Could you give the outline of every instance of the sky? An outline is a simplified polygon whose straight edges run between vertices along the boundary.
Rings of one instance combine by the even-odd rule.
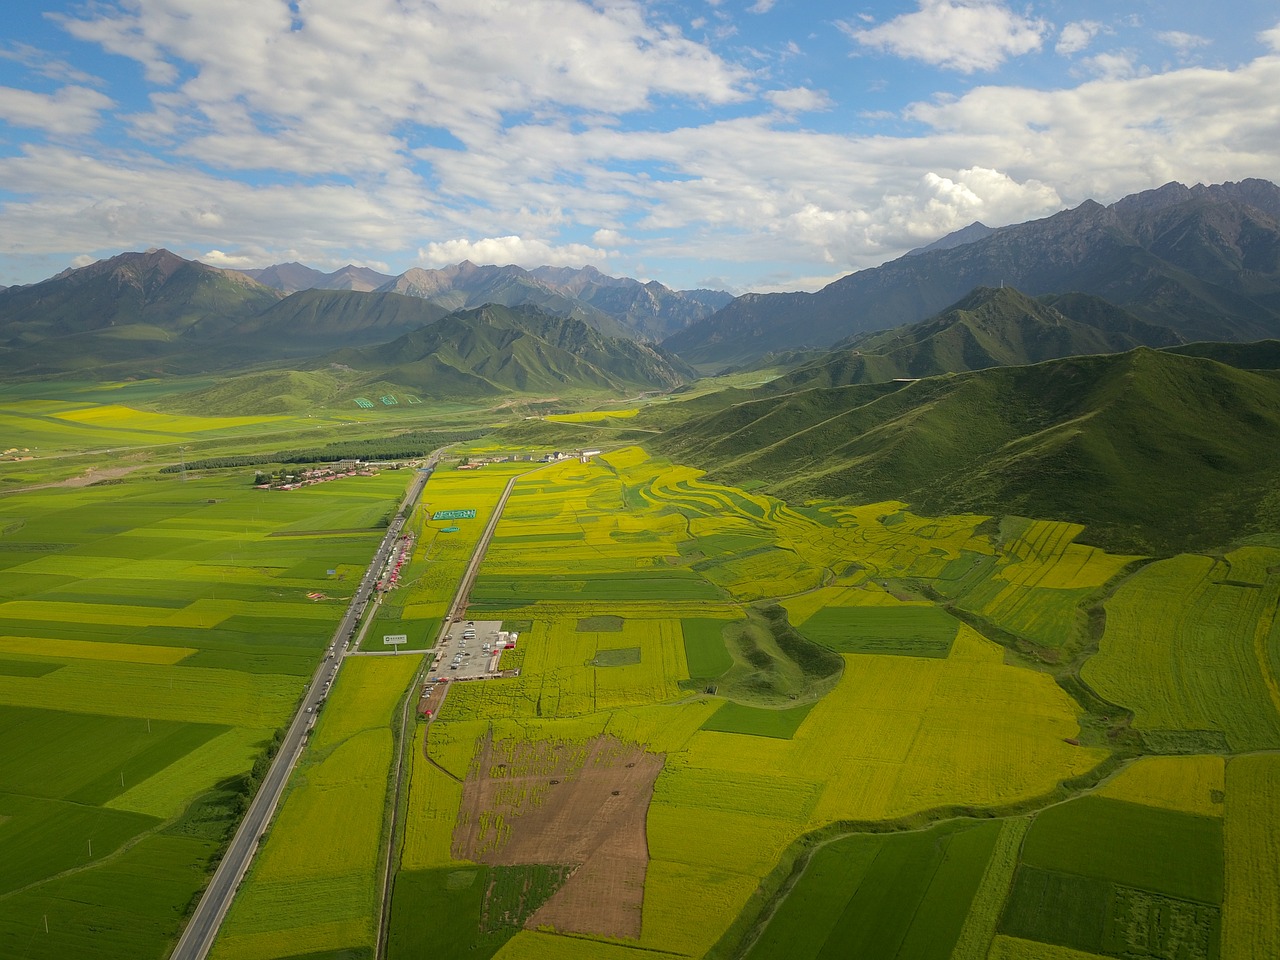
[[[611,275],[733,291],[812,290],[855,270],[875,266],[977,220],[993,227],[1043,217],[1091,198],[1103,203],[1174,180],[1193,185],[1259,177],[1280,182],[1280,12],[1273,0],[908,0],[865,3],[789,0],[26,0],[8,5],[0,42],[0,285],[27,283],[125,251],[161,247],[215,266],[244,269],[295,260],[328,272],[351,262],[391,274],[460,262],[595,266]]]

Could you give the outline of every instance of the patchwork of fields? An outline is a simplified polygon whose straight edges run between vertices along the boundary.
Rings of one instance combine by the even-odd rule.
[[[1079,543],[1079,525],[1021,518],[917,517],[902,503],[792,505],[719,483],[629,447],[592,459],[437,471],[406,527],[414,543],[365,635],[364,652],[384,653],[383,635],[406,634],[405,653],[432,645],[466,565],[508,479],[520,473],[470,597],[470,614],[520,633],[516,648],[501,652],[502,679],[451,684],[436,718],[398,745],[398,710],[422,657],[359,656],[347,661],[212,953],[219,960],[375,956],[391,781],[398,746],[407,766],[385,950],[388,958],[790,958],[1231,960],[1280,955],[1280,838],[1274,813],[1280,790],[1280,543],[1259,539],[1222,556],[1179,556],[1144,565]],[[168,952],[243,801],[251,770],[293,710],[408,478],[390,473],[283,494],[252,490],[243,478],[138,477],[107,486],[43,489],[0,499],[0,911],[0,956],[162,957]],[[51,430],[128,428],[120,443],[204,430],[270,430],[271,423],[144,422],[87,403],[28,410]],[[567,418],[572,422],[625,421],[630,410]]]
[[[1246,958],[1280,948],[1267,924],[1277,908],[1263,888],[1276,871],[1243,837],[1272,850],[1275,829],[1255,806],[1269,792],[1271,768],[1222,751],[1261,746],[1278,713],[1269,695],[1275,606],[1280,551],[1249,547],[1225,560],[1239,583],[1253,579],[1253,604],[1224,606],[1225,594],[1198,599],[1176,583],[1182,567],[1154,564],[1126,576],[1134,560],[1075,543],[1082,527],[1044,521],[916,517],[901,504],[800,508],[702,480],[699,472],[652,460],[632,447],[584,464],[568,460],[518,481],[476,582],[470,609],[520,631],[520,647],[503,658],[518,677],[453,686],[437,720],[419,729],[387,954],[509,958],[686,956],[940,958],[1057,957]],[[647,813],[648,861],[638,937],[586,940],[529,921],[533,908],[567,881],[553,855],[536,879],[462,857],[457,841],[467,777],[505,775],[481,743],[587,745],[604,734],[663,758]],[[1223,693],[1218,700],[1185,686],[1187,720],[1146,721],[1142,705],[1168,698],[1156,685],[1180,653],[1158,631],[1179,629],[1165,602],[1141,592],[1162,583],[1240,642],[1240,652],[1186,674]],[[1072,698],[1062,663],[1094,640],[1088,604],[1108,605],[1102,653],[1087,663],[1114,679],[1085,705]],[[521,831],[519,807],[507,801],[482,815],[498,848]],[[556,804],[557,775],[522,769],[518,785],[537,804]],[[1113,648],[1142,664],[1111,666]],[[1201,731],[1169,749],[1171,731]],[[1124,639],[1139,628],[1152,638],[1145,647]],[[1128,733],[1127,706],[1141,738]],[[1254,739],[1229,740],[1235,727]]]
[[[245,798],[251,769],[290,715],[344,609],[350,580],[358,578],[384,531],[378,523],[403,492],[405,476],[391,474],[282,494],[253,490],[244,475],[216,479],[144,476],[111,485],[44,489],[0,498],[0,795],[0,956],[157,958],[168,953]]]

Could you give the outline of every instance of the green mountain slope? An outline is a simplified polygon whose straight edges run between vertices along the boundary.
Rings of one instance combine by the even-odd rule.
[[[306,356],[343,346],[364,345],[388,340],[440,319],[449,312],[432,302],[399,294],[309,289],[290,295],[260,314],[236,324],[232,332],[234,338],[252,340],[273,356]]]
[[[127,253],[75,270],[70,270],[40,283],[9,289],[0,294],[0,330],[5,341],[30,343],[39,338],[58,337],[133,325],[155,328],[170,334],[216,335],[219,326],[260,312],[280,299],[281,294],[233,271],[224,271],[181,258],[164,249],[141,253]]]
[[[803,388],[934,376],[943,373],[1028,364],[1069,356],[1121,352],[1139,346],[1168,346],[1182,341],[1172,330],[1148,324],[1101,299],[1078,293],[1052,298],[1054,305],[1034,300],[1011,287],[995,288],[979,287],[933,319],[885,332],[854,337],[849,345],[802,366],[769,384],[767,392],[775,394]]]
[[[667,389],[684,381],[692,372],[656,348],[627,339],[605,337],[579,320],[548,315],[530,306],[512,308],[493,305],[456,313],[390,342],[366,348],[340,350],[315,361],[315,365],[347,368],[363,379],[400,386],[427,396],[452,397],[481,397],[512,391],[523,393],[604,392]]]
[[[1280,381],[1204,359],[1141,348],[1124,354],[1083,357],[932,378],[905,385],[855,386],[811,390],[740,404],[678,426],[655,443],[663,453],[710,469],[713,475],[731,482],[766,477],[768,491],[797,502],[818,497],[860,502],[900,498],[927,512],[968,510],[1069,520],[1088,524],[1087,538],[1118,550],[1148,552],[1200,549],[1223,544],[1255,529],[1280,529]]]

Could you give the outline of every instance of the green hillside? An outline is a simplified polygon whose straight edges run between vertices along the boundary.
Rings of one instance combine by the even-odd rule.
[[[532,307],[510,308],[494,305],[460,312],[384,344],[336,351],[312,362],[311,368],[348,370],[353,381],[368,388],[390,386],[432,397],[465,398],[485,397],[508,393],[612,393],[621,391],[667,389],[692,376],[692,372],[656,348],[627,339],[604,337],[581,321],[548,315]]]
[[[433,302],[394,293],[379,293],[338,290],[309,289],[292,294],[262,313],[237,324],[232,332],[237,338],[250,338],[278,355],[291,356],[315,355],[320,350],[385,341],[438,320],[449,312]]]
[[[1010,287],[997,288],[979,287],[932,319],[892,330],[853,338],[848,345],[800,367],[769,385],[769,392],[780,393],[802,388],[928,377],[946,373],[1025,364],[1070,356],[1119,352],[1139,346],[1165,346],[1179,343],[1181,338],[1171,330],[1148,324],[1099,298],[1077,293],[1053,298],[1051,304],[1035,300]]]
[[[765,479],[765,490],[794,502],[821,497],[861,503],[900,498],[927,512],[975,511],[1085,522],[1090,539],[1121,551],[1162,552],[1220,545],[1280,519],[1280,386],[1275,379],[1206,360],[1141,348],[1124,354],[1085,357],[932,378],[909,384],[815,389],[744,403],[688,421],[655,442],[662,452],[709,469],[715,477],[732,482]]]

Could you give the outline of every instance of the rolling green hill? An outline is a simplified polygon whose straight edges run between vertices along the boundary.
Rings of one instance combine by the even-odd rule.
[[[1121,352],[1139,346],[1166,346],[1181,342],[1181,338],[1171,330],[1146,323],[1099,298],[1077,293],[1051,299],[1057,306],[1032,299],[1010,287],[998,288],[979,287],[932,319],[890,331],[853,338],[849,345],[804,365],[769,384],[765,392],[774,394],[812,387],[919,378],[998,366],[1012,366],[1077,355]]]
[[[1083,357],[930,378],[909,384],[863,385],[808,390],[746,402],[691,420],[654,442],[662,453],[709,469],[714,477],[733,482],[764,478],[767,490],[794,502],[822,498],[864,503],[898,497],[929,513],[968,510],[1085,522],[1091,540],[1122,551],[1161,552],[1219,546],[1260,527],[1280,522],[1280,381],[1201,358],[1140,348],[1123,354]]]
[[[653,347],[627,339],[605,337],[579,320],[548,315],[531,306],[513,308],[492,305],[460,312],[387,343],[365,348],[341,350],[321,358],[316,364],[350,369],[359,377],[370,377],[433,397],[477,397],[509,392],[558,393],[568,391],[609,392],[671,388],[686,379],[692,372]]]

